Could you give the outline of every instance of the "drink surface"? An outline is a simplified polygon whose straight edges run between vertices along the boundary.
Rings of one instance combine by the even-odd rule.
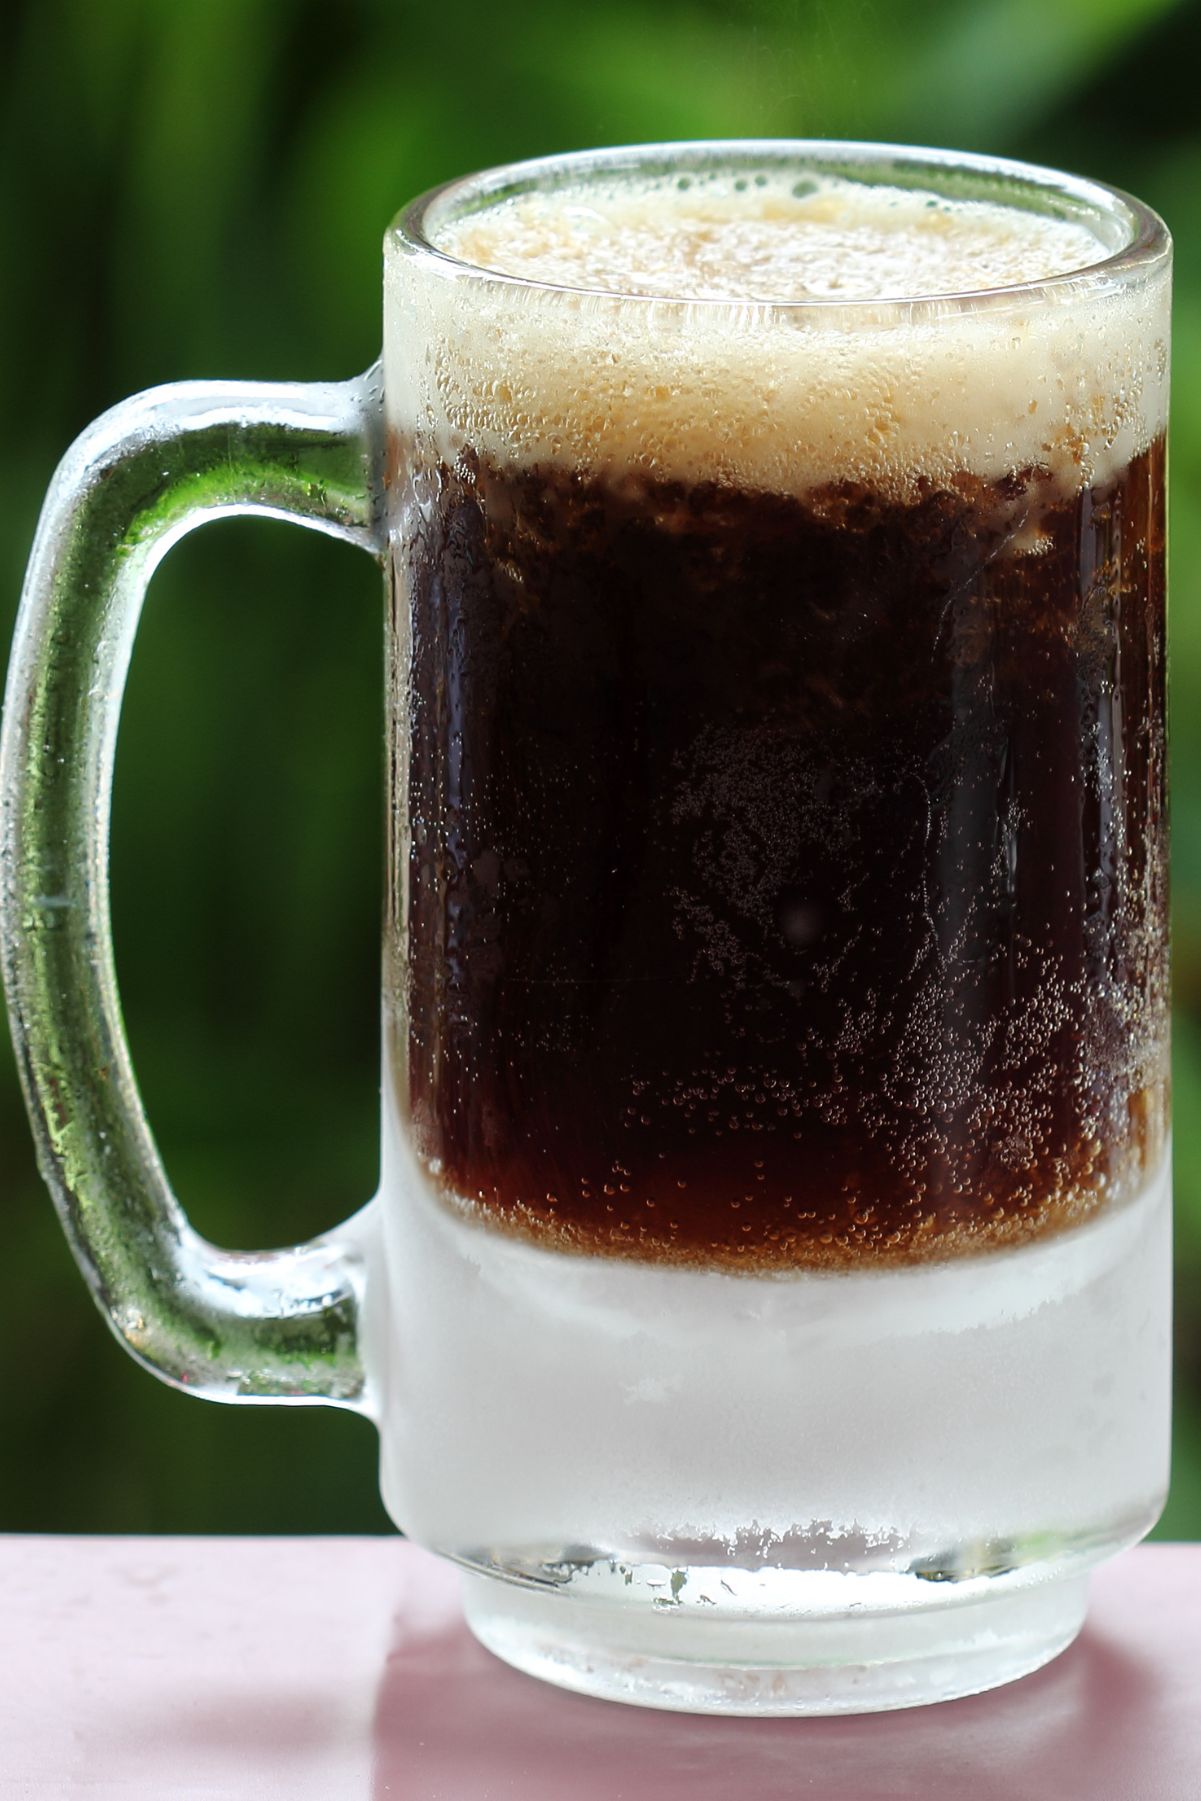
[[[469,264],[537,283],[629,295],[782,303],[950,295],[1033,282],[1089,267],[1105,258],[1106,248],[1088,225],[987,201],[954,201],[926,192],[822,176],[799,179],[791,175],[746,178],[687,176],[653,183],[580,186],[527,193],[448,223],[438,235],[438,248]]]
[[[660,195],[661,258],[646,281],[662,293],[668,264],[713,305],[673,308],[507,284],[420,284],[394,266],[388,369],[395,509],[392,707],[412,760],[396,781],[390,1056],[398,1101],[433,1186],[470,1216],[563,1249],[753,1271],[938,1259],[1055,1232],[1138,1190],[1163,1153],[1166,1079],[1161,293],[1042,297],[917,319],[887,299],[911,284],[1044,279],[1105,254],[1083,226],[883,191],[787,195],[750,189]],[[599,225],[556,197],[474,218],[438,239],[453,254],[550,279],[631,284],[630,195]],[[804,281],[879,292],[853,322],[803,308],[764,316],[744,302]],[[807,239],[827,230],[857,246],[818,265]],[[409,357],[398,329],[407,322],[429,351]]]

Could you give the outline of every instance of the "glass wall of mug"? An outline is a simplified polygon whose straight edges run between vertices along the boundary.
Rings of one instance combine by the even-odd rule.
[[[398,1525],[466,1566],[473,1627],[501,1655],[570,1685],[627,1698],[748,1711],[891,1705],[984,1687],[1046,1660],[1079,1629],[1087,1568],[1149,1529],[1165,1494],[1168,1443],[1169,1247],[1163,553],[1169,247],[1161,223],[1122,195],[1061,176],[931,153],[759,144],[636,151],[551,160],[451,185],[405,212],[387,239],[385,343],[390,580],[391,861],[386,925],[383,1220],[388,1326],[377,1320],[384,1495]],[[814,260],[808,232],[840,212],[887,244],[896,268]],[[746,222],[744,261],[729,265],[733,217]],[[780,270],[785,237],[809,260]]]

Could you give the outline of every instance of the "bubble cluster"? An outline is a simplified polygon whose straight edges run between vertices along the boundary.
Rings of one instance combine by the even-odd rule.
[[[876,186],[829,176],[817,177],[799,194],[791,177],[774,176],[737,184],[728,177],[606,185],[528,192],[444,223],[437,233],[438,248],[462,262],[532,282],[627,295],[772,303],[949,295],[1032,282],[1091,266],[1107,252],[1087,225],[995,203],[945,200],[926,191]]]
[[[1012,285],[1095,265],[1105,251],[1084,225],[1009,207],[831,181],[800,197],[772,182],[696,184],[531,195],[440,224],[437,242],[478,271],[472,276],[388,240],[384,383],[392,426],[427,435],[449,465],[466,449],[513,467],[553,463],[621,483],[630,473],[798,495],[841,482],[860,482],[901,499],[966,471],[992,480],[1036,464],[1065,492],[1107,478],[1150,444],[1167,415],[1167,268],[1140,282],[1035,289]],[[916,306],[896,296],[958,294],[986,288],[987,298]],[[526,278],[488,280],[480,266]],[[1043,542],[1032,524],[1025,547],[1036,553]],[[798,299],[848,305],[795,306]]]

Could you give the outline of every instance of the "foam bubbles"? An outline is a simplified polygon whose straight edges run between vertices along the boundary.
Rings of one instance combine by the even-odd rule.
[[[395,235],[387,243],[385,366],[390,425],[428,438],[448,462],[469,450],[508,465],[554,463],[619,482],[630,474],[795,494],[849,481],[902,497],[968,472],[990,480],[1038,465],[1069,492],[1117,471],[1163,430],[1167,393],[1167,267],[1160,265],[1131,278],[1013,287],[1097,264],[1106,250],[1085,226],[1001,206],[831,181],[799,195],[772,181],[740,190],[729,180],[685,188],[650,184],[533,194],[442,225],[434,235],[450,255],[509,272],[505,279],[415,252]],[[983,290],[975,300],[910,302],[897,296]],[[786,304],[804,299],[855,301],[846,307]]]
[[[810,300],[892,299],[956,294],[1041,280],[1096,264],[1108,253],[1088,226],[993,203],[947,201],[929,193],[828,178],[800,185],[776,176],[739,191],[728,177],[666,187],[652,184],[525,193],[479,213],[448,222],[436,235],[439,248],[464,262],[533,282],[647,297],[786,303]]]

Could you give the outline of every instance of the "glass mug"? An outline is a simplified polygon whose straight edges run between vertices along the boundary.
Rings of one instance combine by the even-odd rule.
[[[149,392],[107,413],[67,455],[45,504],[12,659],[3,744],[4,976],[42,1168],[93,1294],[130,1352],[164,1379],[211,1398],[334,1403],[379,1425],[384,1501],[404,1532],[462,1565],[470,1626],[501,1658],[573,1689],[666,1707],[756,1714],[873,1710],[974,1692],[1038,1667],[1079,1631],[1089,1568],[1150,1529],[1167,1488],[1170,1314],[1162,497],[1170,248],[1162,222],[1119,192],[1022,165],[906,148],[755,142],[618,150],[548,159],[454,182],[408,207],[386,237],[383,365],[343,385],[188,384]],[[238,511],[285,516],[360,544],[387,569],[388,817],[381,1192],[339,1231],[297,1248],[247,1256],[203,1242],[174,1201],[141,1109],[120,1020],[107,915],[107,831],[118,706],[146,580],[169,544],[203,519]],[[804,233],[840,207],[888,213],[926,246],[986,216],[1012,232],[1085,233],[1073,272],[899,301],[821,289],[785,303],[748,299],[698,264],[693,299],[599,276],[490,271],[497,220],[583,242],[615,219],[657,241],[672,218],[784,217]]]

